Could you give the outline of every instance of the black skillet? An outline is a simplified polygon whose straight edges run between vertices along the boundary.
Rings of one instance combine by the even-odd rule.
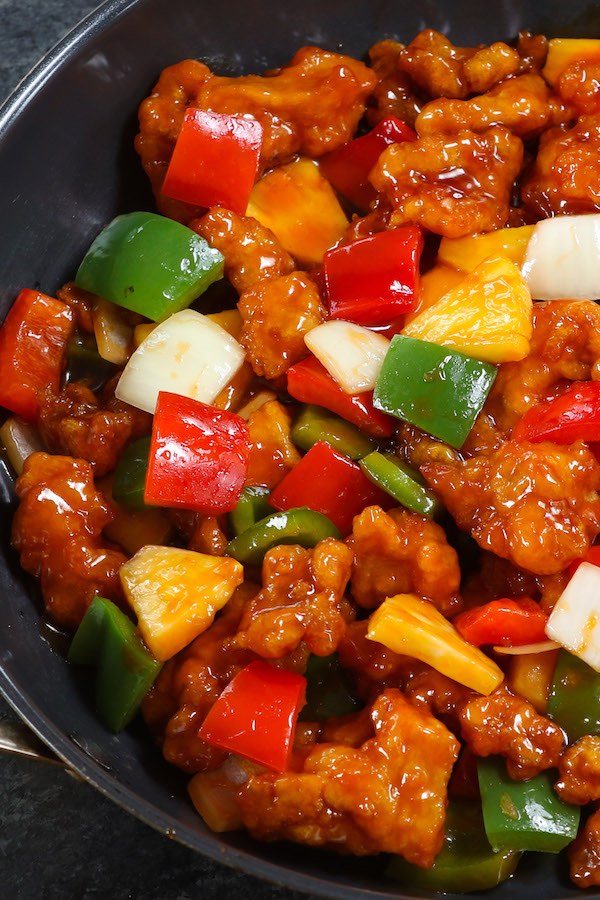
[[[311,43],[361,56],[373,42],[385,36],[408,40],[427,25],[446,32],[459,43],[470,44],[515,36],[520,27],[560,36],[598,36],[600,11],[584,0],[527,2],[504,0],[485,4],[477,0],[399,4],[390,0],[225,0],[112,0],[93,13],[34,70],[0,112],[0,320],[22,286],[39,286],[49,294],[68,278],[96,233],[117,212],[151,207],[151,198],[132,149],[136,107],[164,66],[187,56],[202,58],[220,73],[254,72],[286,62],[301,44]],[[68,764],[105,794],[149,824],[206,855],[243,870],[293,888],[332,898],[407,898],[426,896],[383,879],[381,861],[340,858],[289,845],[260,845],[241,833],[219,836],[207,831],[186,798],[184,777],[164,763],[139,725],[118,736],[109,735],[98,723],[84,689],[61,655],[60,648],[41,617],[36,586],[22,574],[8,542],[13,495],[10,474],[0,467],[0,542],[0,690],[33,730]],[[569,884],[562,859],[529,854],[523,859],[517,877],[496,890],[493,897],[523,900],[533,895],[550,900],[580,895]]]

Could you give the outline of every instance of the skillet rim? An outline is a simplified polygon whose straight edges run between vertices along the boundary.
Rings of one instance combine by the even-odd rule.
[[[394,900],[413,900],[417,897],[430,898],[442,896],[414,889],[410,894],[401,893],[403,885],[390,881],[390,889],[367,888],[336,882],[333,874],[321,877],[265,859],[253,852],[226,845],[218,834],[204,833],[185,824],[124,784],[92,758],[44,713],[20,683],[11,677],[0,663],[0,693],[16,713],[64,764],[107,798],[145,824],[210,859],[223,864],[239,872],[265,880],[281,887],[336,900],[389,900],[393,893]],[[104,0],[50,48],[20,81],[0,106],[0,144],[10,136],[11,125],[29,106],[54,75],[94,38],[100,35],[108,25],[150,0]],[[600,893],[587,893],[588,898],[600,897]],[[462,896],[455,894],[443,894],[449,898]],[[512,884],[518,885],[518,877]]]

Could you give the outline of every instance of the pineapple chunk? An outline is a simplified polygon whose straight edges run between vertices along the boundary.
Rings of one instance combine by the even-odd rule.
[[[570,64],[580,61],[600,62],[600,39],[565,39],[557,38],[549,40],[548,54],[542,74],[551,86],[555,87],[560,76]]]
[[[430,602],[412,594],[400,594],[386,600],[371,616],[367,637],[384,645],[397,654],[409,656],[428,664],[444,675],[482,694],[490,694],[503,680],[504,676],[499,667],[480,650],[464,640],[456,630]]]
[[[212,624],[216,612],[225,606],[235,590],[243,581],[243,566],[231,558],[215,557],[173,547],[149,545],[143,548],[130,560],[121,567],[120,576],[126,597],[138,616],[138,627],[147,645],[156,658],[161,661],[169,659]]]
[[[492,257],[484,261],[456,287],[452,289],[434,305],[424,310],[405,326],[402,333],[411,337],[453,348],[475,358],[494,364],[520,360],[528,355],[532,330],[532,302],[530,293],[517,267],[508,258]]]
[[[376,641],[396,653],[418,659],[451,678],[482,694],[490,694],[505,679],[502,670],[480,650],[464,640],[453,625],[427,600],[423,600],[415,594],[398,594],[385,600],[370,618],[367,636],[370,641]]]
[[[241,315],[237,309],[231,309],[222,311],[217,313],[207,314],[207,318],[214,322],[222,328],[234,338],[239,341],[243,325],[243,320]]]
[[[404,324],[407,324],[419,315],[421,311],[428,308],[436,303],[449,291],[463,281],[465,277],[464,273],[445,265],[436,265],[421,277],[415,305],[406,316]]]
[[[283,246],[301,264],[316,264],[321,262],[326,251],[336,244],[342,237],[349,223],[329,182],[322,176],[316,163],[307,159],[302,159],[274,169],[257,182],[252,192],[246,214],[253,217],[272,231]]]
[[[530,702],[541,715],[546,712],[550,688],[553,678],[558,655],[558,650],[546,652],[526,654],[512,657],[508,669],[507,684],[510,689]]]
[[[533,232],[534,225],[511,228],[504,228],[484,234],[469,236],[455,239],[443,238],[438,251],[438,261],[465,272],[471,272],[490,256],[501,256],[507,258],[520,267],[523,262],[528,244]]]

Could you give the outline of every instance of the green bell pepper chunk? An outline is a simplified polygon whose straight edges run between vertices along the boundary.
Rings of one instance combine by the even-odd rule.
[[[96,665],[96,705],[99,716],[105,726],[114,733],[120,731],[131,721],[162,667],[146,648],[129,618],[110,601],[97,596],[88,609],[73,639],[67,658],[72,664]]]
[[[452,801],[447,809],[445,828],[445,841],[431,869],[422,869],[397,856],[393,856],[386,871],[388,876],[407,885],[431,891],[464,893],[494,888],[513,874],[522,853],[509,849],[495,851],[491,848],[484,832],[480,803],[469,801]]]
[[[357,711],[361,705],[353,693],[353,685],[350,675],[340,666],[338,654],[334,653],[326,657],[320,657],[312,654],[309,658],[305,675],[307,680],[306,695],[306,703],[300,715],[301,721],[325,721],[332,717],[344,716]]]
[[[433,518],[442,511],[442,507],[436,496],[430,489],[426,487],[420,474],[398,459],[394,454],[375,451],[360,460],[359,465],[367,477],[405,507],[414,512]]]
[[[552,684],[550,690],[547,710],[548,716],[564,729],[570,742],[575,742],[585,735],[590,734],[595,735],[600,734],[600,675],[580,659],[562,649],[559,654]]]
[[[274,511],[268,502],[271,490],[263,486],[247,486],[243,490],[237,505],[228,517],[231,530],[236,537]]]
[[[305,507],[301,507],[274,513],[262,519],[229,542],[225,553],[244,564],[260,566],[265,554],[273,547],[282,544],[299,544],[304,547],[311,548],[327,537],[341,539],[341,534],[335,525],[324,515]]]
[[[411,338],[397,334],[392,340],[384,361],[374,392],[374,407],[411,424],[459,449],[466,440],[494,382],[497,372],[496,367],[440,345]]]
[[[103,358],[99,355],[95,338],[90,335],[76,334],[68,343],[66,353],[66,379],[67,383],[84,380],[91,390],[96,391],[103,387],[107,380],[117,371],[117,367]]]
[[[558,853],[576,837],[580,818],[580,808],[567,804],[560,799],[553,789],[555,778],[547,771],[527,781],[517,783],[507,776],[505,761],[496,757],[477,760],[479,782],[486,835],[493,849],[526,850],[551,853]]]
[[[306,452],[310,450],[315,443],[322,441],[329,443],[334,449],[353,460],[359,460],[376,448],[376,444],[356,427],[318,406],[308,405],[302,409],[293,426],[291,434],[292,440],[298,447]]]
[[[144,501],[145,484],[152,436],[148,435],[138,439],[127,446],[118,461],[115,470],[112,491],[112,495],[115,501],[130,509],[138,510],[148,508]]]
[[[153,213],[135,212],[116,217],[95,239],[79,267],[75,280],[77,286],[155,321],[162,321],[174,313],[186,308],[212,284],[223,276],[224,259],[221,253],[189,228],[168,218]]]

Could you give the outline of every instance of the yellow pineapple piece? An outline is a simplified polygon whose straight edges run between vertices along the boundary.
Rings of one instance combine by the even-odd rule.
[[[143,548],[130,560],[121,567],[120,577],[127,598],[138,617],[138,627],[147,645],[155,657],[161,661],[169,659],[211,625],[217,611],[223,608],[243,579],[243,566],[230,557],[215,557],[180,548],[150,545]]]
[[[448,266],[452,266],[464,272],[471,272],[487,258],[491,256],[501,256],[507,258],[520,267],[523,262],[528,244],[532,234],[534,225],[511,228],[504,228],[484,234],[469,236],[455,239],[443,238],[438,251],[438,261]]]
[[[511,657],[508,670],[507,684],[510,689],[530,702],[541,715],[546,712],[550,688],[553,678],[558,655],[558,649],[553,651],[518,655]]]
[[[409,656],[426,663],[448,677],[484,695],[491,693],[505,678],[500,668],[480,650],[464,640],[456,630],[430,602],[412,594],[400,594],[386,600],[370,617],[367,637],[371,640],[381,643],[397,654]]]
[[[404,335],[453,348],[475,358],[495,364],[523,359],[529,351],[532,328],[532,302],[530,293],[518,269],[512,261],[502,257],[491,257],[483,262],[456,287],[452,289],[435,304],[419,313],[403,330]]]
[[[330,184],[321,174],[316,163],[307,159],[301,159],[287,165],[281,166],[268,173],[256,183],[252,192],[246,214],[253,217],[274,233],[284,248],[302,264],[317,264],[321,262],[325,253],[341,239],[348,225],[348,221]]]
[[[542,73],[546,80],[554,87],[562,73],[571,64],[578,61],[587,61],[600,62],[600,39],[568,39],[556,38],[549,41],[548,53],[545,65]]]
[[[409,323],[423,310],[433,305],[452,288],[464,280],[464,273],[445,265],[436,265],[421,277],[414,308],[406,315],[405,324]]]
[[[239,340],[243,325],[243,320],[237,308],[220,312],[206,315],[211,320],[224,329],[228,333],[237,340]]]

